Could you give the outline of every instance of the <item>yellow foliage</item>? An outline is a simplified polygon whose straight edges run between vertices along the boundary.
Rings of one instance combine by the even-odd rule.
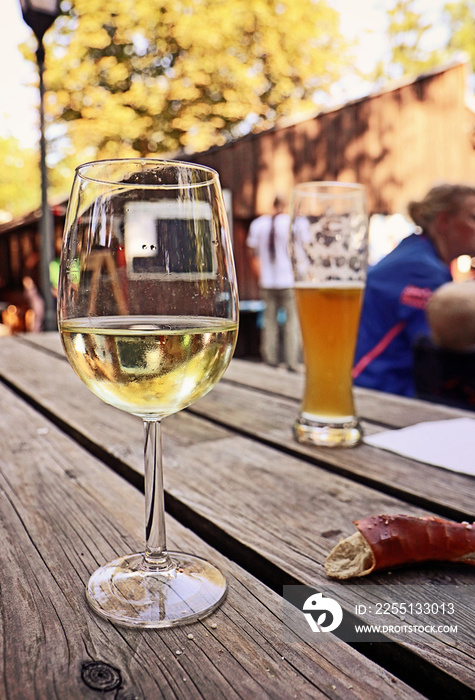
[[[126,152],[143,155],[186,147],[198,150],[223,142],[236,126],[252,114],[256,130],[268,126],[268,115],[283,116],[312,104],[316,90],[327,90],[342,73],[346,45],[338,32],[338,14],[321,0],[119,0],[73,0],[72,10],[48,31],[48,44],[62,46],[62,55],[56,59],[53,51],[48,51],[47,89],[57,96],[48,107],[50,117],[63,122],[76,151],[101,156]]]
[[[0,213],[7,221],[8,215],[13,218],[24,214],[40,206],[40,177],[39,156],[36,150],[22,148],[18,139],[0,137],[0,161],[3,166],[0,170]]]

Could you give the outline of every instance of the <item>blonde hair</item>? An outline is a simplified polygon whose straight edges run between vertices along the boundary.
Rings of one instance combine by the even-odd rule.
[[[461,209],[465,200],[469,196],[475,196],[475,187],[467,185],[453,184],[444,184],[433,187],[422,200],[409,202],[408,207],[408,213],[416,225],[427,231],[428,226],[431,224],[439,213],[444,212],[455,213]]]

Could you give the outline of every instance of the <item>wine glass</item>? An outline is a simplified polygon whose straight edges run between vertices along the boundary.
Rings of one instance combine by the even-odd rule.
[[[88,602],[99,615],[123,625],[142,627],[166,627],[199,620],[217,608],[226,594],[226,579],[218,568],[196,556],[166,550],[160,419],[183,409],[207,393],[222,376],[231,359],[237,337],[238,319],[237,287],[228,225],[218,173],[207,167],[175,161],[144,159],[124,159],[86,163],[77,168],[69,201],[61,258],[58,297],[58,323],[64,350],[73,369],[90,390],[108,404],[143,418],[145,434],[145,551],[124,556],[100,567],[90,578],[86,593]]]

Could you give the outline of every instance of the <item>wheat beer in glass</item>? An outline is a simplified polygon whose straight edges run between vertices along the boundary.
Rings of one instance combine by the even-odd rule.
[[[295,295],[301,328],[306,377],[301,412],[293,427],[296,441],[328,446],[355,446],[362,439],[362,431],[355,413],[351,374],[366,276],[368,237],[368,227],[364,187],[360,185],[332,182],[310,182],[297,185],[292,192],[291,205],[291,252],[295,283]]]

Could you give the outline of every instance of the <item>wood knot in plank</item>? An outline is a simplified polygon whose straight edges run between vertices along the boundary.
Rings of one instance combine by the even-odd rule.
[[[116,669],[104,662],[97,661],[93,661],[82,664],[81,677],[84,683],[91,689],[101,692],[108,692],[117,689],[121,684],[121,676],[120,671]]]

